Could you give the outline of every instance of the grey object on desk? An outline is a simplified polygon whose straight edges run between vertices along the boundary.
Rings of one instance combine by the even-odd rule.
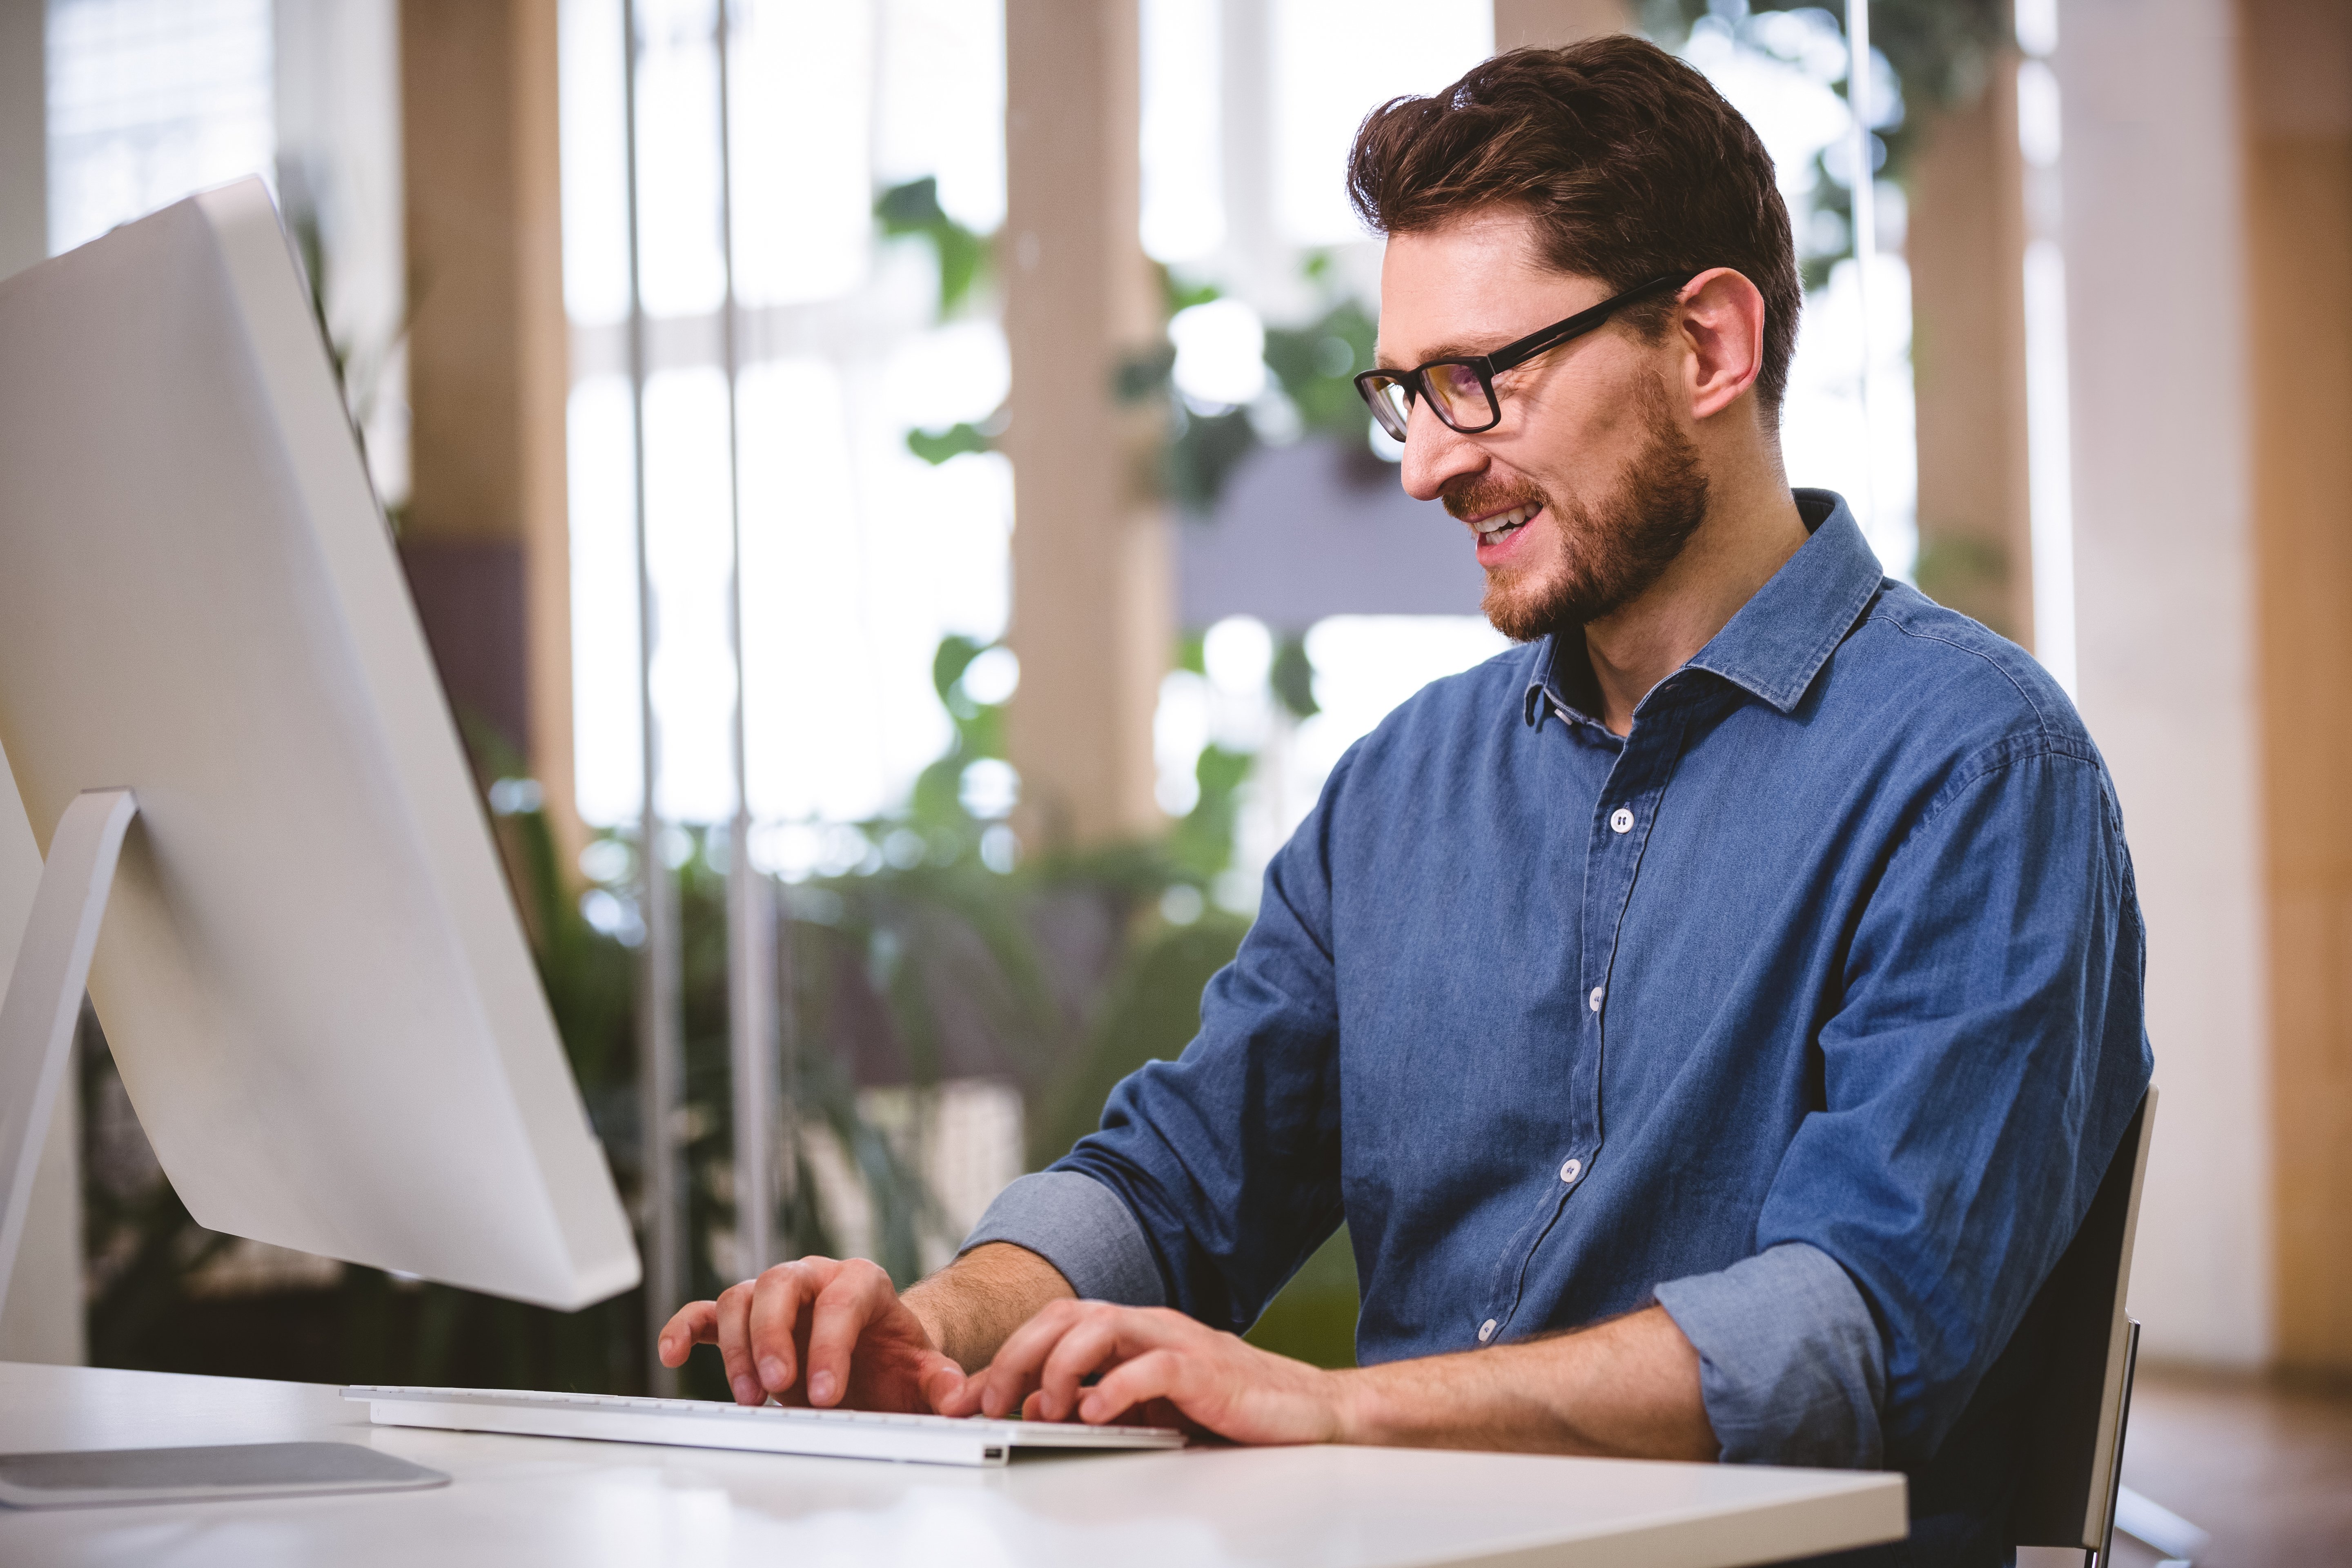
[[[78,1507],[421,1489],[448,1485],[448,1475],[353,1443],[299,1441],[266,1443],[0,1455],[0,1505],[23,1509]]]

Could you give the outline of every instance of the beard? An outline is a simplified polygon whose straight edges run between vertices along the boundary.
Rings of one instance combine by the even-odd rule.
[[[1696,449],[1672,417],[1663,385],[1644,376],[1635,397],[1643,443],[1609,492],[1590,504],[1580,497],[1563,500],[1523,479],[1468,485],[1442,498],[1456,518],[1475,518],[1524,504],[1539,503],[1551,519],[1557,545],[1548,559],[1489,572],[1481,608],[1495,628],[1519,643],[1578,628],[1616,612],[1650,587],[1675,561],[1705,519],[1709,488]]]

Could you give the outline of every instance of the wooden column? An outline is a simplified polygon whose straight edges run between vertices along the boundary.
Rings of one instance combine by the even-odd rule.
[[[1915,165],[1906,249],[1912,277],[1914,376],[1916,400],[1918,583],[1927,595],[2030,647],[2033,633],[2023,281],[2025,243],[2024,169],[2018,139],[2015,54],[2007,50],[1994,61],[1977,102],[1937,113]]]
[[[2286,1366],[2352,1373],[2352,813],[2345,803],[2352,769],[2352,300],[2344,284],[2352,274],[2352,14],[2333,0],[2248,0],[2239,7],[2245,111],[2254,533],[2269,954],[2277,1357]]]
[[[568,540],[564,448],[568,349],[562,286],[556,0],[402,0],[401,38],[406,234],[411,289],[412,494],[402,529],[402,552],[452,701],[499,731],[541,784],[568,869],[584,838],[573,806]]]
[[[1148,348],[1160,334],[1160,301],[1139,238],[1139,77],[1137,0],[1006,0],[1008,208],[1001,259],[1012,366],[1011,420],[1003,444],[1015,468],[1012,644],[1021,661],[1021,683],[1009,717],[1008,746],[1024,790],[1017,823],[1031,849],[1099,842],[1158,830],[1163,820],[1153,798],[1152,718],[1174,637],[1169,524],[1152,492],[1151,463],[1163,414],[1153,405],[1119,405],[1113,389],[1121,357]]]
[[[1635,22],[1630,0],[1494,0],[1495,47],[1497,53],[1522,47],[1556,48],[1589,37],[1634,30]]]
[[[2062,91],[2063,202],[2079,697],[2084,718],[2114,773],[2147,934],[2147,1021],[2163,1094],[2136,1244],[2131,1297],[2146,1357],[2258,1367],[2273,1354],[2273,1172],[2263,856],[2263,721],[2253,522],[2242,131],[2232,0],[2067,0],[2054,64]]]

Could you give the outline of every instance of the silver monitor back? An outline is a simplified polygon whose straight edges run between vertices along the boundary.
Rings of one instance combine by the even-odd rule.
[[[43,849],[79,791],[127,785],[139,805],[98,941],[89,989],[142,1127],[191,1215],[209,1228],[558,1308],[577,1308],[634,1286],[640,1269],[625,1217],[559,1042],[491,837],[286,239],[260,182],[248,180],[183,202],[0,283],[0,742]]]

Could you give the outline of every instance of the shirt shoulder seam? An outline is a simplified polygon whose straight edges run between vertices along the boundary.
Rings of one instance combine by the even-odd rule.
[[[1916,640],[1936,642],[1982,661],[2010,684],[2033,716],[2037,731],[2053,740],[2046,711],[2021,682],[2000,662],[1980,649],[1969,647],[1950,637],[1914,629],[1883,608],[1873,606],[1864,621],[1883,621],[1902,635]]]

